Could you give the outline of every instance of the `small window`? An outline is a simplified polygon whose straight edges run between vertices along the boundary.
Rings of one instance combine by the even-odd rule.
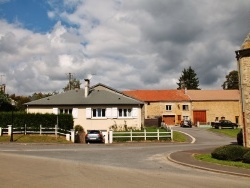
[[[239,124],[239,116],[235,116],[235,120],[236,124]]]
[[[119,117],[131,117],[132,115],[132,109],[120,109],[118,110],[119,112],[118,116],[119,114]]]
[[[171,111],[172,109],[172,105],[166,105],[166,111]]]
[[[60,114],[72,114],[72,108],[68,108],[70,109],[60,109]]]
[[[189,105],[182,105],[183,112],[184,111],[188,111],[189,109]]]
[[[106,115],[106,109],[96,108],[98,109],[93,109],[92,112],[92,116],[95,117],[105,117]]]

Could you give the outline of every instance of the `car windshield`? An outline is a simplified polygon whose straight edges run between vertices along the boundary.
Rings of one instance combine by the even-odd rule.
[[[92,130],[87,132],[90,134],[99,134],[101,132],[97,130]]]

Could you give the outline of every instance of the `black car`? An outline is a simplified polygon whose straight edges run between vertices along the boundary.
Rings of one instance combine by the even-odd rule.
[[[192,128],[192,122],[189,120],[184,120],[183,122],[182,120],[180,126],[183,127],[187,127]]]
[[[99,130],[90,130],[88,131],[87,132],[87,133],[85,137],[85,141],[86,143],[95,142],[104,143],[104,137],[101,131]]]

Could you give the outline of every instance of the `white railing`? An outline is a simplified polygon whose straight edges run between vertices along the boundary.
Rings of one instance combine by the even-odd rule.
[[[133,142],[133,138],[144,138],[144,140],[147,140],[147,138],[157,138],[157,140],[160,140],[160,138],[171,138],[169,139],[173,140],[173,130],[171,129],[168,131],[160,132],[158,128],[156,132],[147,132],[145,128],[143,132],[133,131],[132,130],[128,132],[113,132],[112,130],[112,138],[129,138],[131,142],[132,140]]]
[[[54,126],[56,127],[42,127],[42,125],[39,126],[39,128],[29,127],[26,126],[26,125],[23,127],[14,127],[12,130],[11,127],[13,125],[8,125],[8,128],[4,128],[0,127],[0,135],[1,137],[4,133],[5,134],[11,135],[11,131],[13,131],[13,134],[25,134],[23,135],[30,134],[41,134],[39,135],[46,134],[55,134],[56,138],[58,135],[62,135],[66,137],[66,140],[71,140],[73,143],[74,141],[75,133],[74,129],[70,130],[71,131],[63,129],[57,127],[57,125]]]

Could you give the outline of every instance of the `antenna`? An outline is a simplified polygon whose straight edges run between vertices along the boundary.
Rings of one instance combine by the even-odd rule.
[[[73,74],[71,73],[66,74],[68,75],[69,83],[69,90],[71,90],[71,81],[73,77]]]

